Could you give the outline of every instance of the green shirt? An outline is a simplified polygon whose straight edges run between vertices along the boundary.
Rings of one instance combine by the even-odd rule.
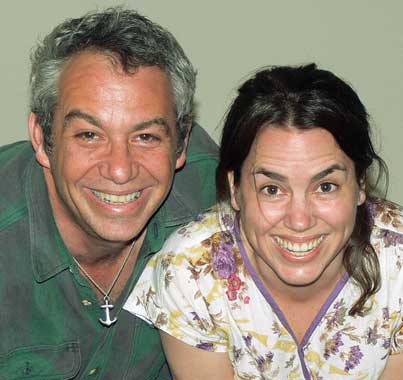
[[[117,322],[109,328],[101,325],[98,320],[103,314],[92,288],[86,279],[81,276],[56,227],[48,197],[42,169],[36,161],[30,142],[20,142],[0,148],[0,380],[34,379],[39,380],[78,379],[110,380],[133,379],[171,379],[161,348],[158,331],[150,327],[144,322],[122,309],[123,304],[133,287],[150,256],[159,250],[170,233],[179,226],[191,220],[203,209],[210,207],[215,202],[215,169],[217,161],[217,147],[200,127],[195,126],[191,137],[185,167],[176,174],[173,187],[167,200],[148,224],[146,238],[138,258],[134,272],[120,297],[114,304],[113,315],[118,317]]]

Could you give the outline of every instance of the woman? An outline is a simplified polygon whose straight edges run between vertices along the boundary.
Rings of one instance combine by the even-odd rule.
[[[301,67],[278,67],[263,69],[241,86],[227,116],[222,136],[217,181],[219,205],[176,232],[147,267],[125,308],[150,321],[161,330],[162,341],[175,379],[373,379],[394,380],[400,378],[403,364],[402,300],[403,296],[403,212],[398,206],[372,197],[369,169],[377,162],[379,175],[387,174],[385,164],[373,149],[366,110],[352,88],[328,71],[320,70],[313,64]]]

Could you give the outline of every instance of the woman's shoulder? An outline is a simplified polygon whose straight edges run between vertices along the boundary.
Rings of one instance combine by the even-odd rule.
[[[390,201],[378,199],[374,199],[369,203],[368,207],[373,223],[373,237],[375,240],[382,241],[384,247],[396,246],[403,246],[403,208],[400,206]]]
[[[403,207],[391,201],[380,199],[372,199],[369,203],[368,207],[371,215],[374,221],[375,225],[381,228],[387,229],[403,234]]]
[[[384,281],[382,287],[391,289],[396,288],[393,292],[400,288],[396,294],[398,300],[401,296],[401,286],[396,284],[403,284],[403,211],[402,207],[392,202],[383,200],[375,199],[369,206],[369,211],[371,215],[373,227],[371,237],[371,243],[378,255],[381,273],[381,275]]]
[[[182,251],[193,252],[198,246],[202,247],[206,245],[206,242],[214,236],[218,236],[230,234],[233,228],[233,224],[234,216],[230,208],[225,204],[220,204],[214,206],[205,212],[198,215],[194,220],[175,231],[167,240],[161,250],[161,252],[169,252],[178,254]]]

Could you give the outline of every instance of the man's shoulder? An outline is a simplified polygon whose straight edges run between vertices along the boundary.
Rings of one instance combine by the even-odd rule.
[[[212,158],[216,160],[218,157],[218,146],[204,129],[198,124],[194,122],[192,129],[189,141],[187,152],[187,162],[205,158]]]
[[[22,141],[0,147],[0,176],[2,183],[0,190],[0,230],[5,228],[19,218],[26,214],[26,208],[24,190],[24,185],[25,173],[29,162],[33,159],[34,153],[31,144],[27,141]]]
[[[198,214],[211,206],[216,202],[215,172],[218,161],[218,147],[207,133],[198,125],[194,123],[187,151],[187,158],[184,167],[177,171],[175,175],[172,190],[167,200],[164,205],[166,220],[170,225],[180,225],[188,222]]]
[[[15,160],[21,157],[21,156],[25,156],[32,157],[33,153],[33,149],[31,143],[28,141],[20,141],[5,145],[0,147],[0,170],[2,170],[7,163]]]

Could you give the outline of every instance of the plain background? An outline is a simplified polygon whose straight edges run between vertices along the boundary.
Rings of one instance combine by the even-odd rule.
[[[29,54],[36,41],[47,34],[54,26],[66,18],[79,16],[88,11],[121,4],[136,9],[168,29],[176,36],[198,71],[198,86],[196,95],[198,120],[215,140],[219,140],[223,116],[235,93],[237,86],[256,69],[265,65],[298,64],[315,62],[321,67],[332,71],[349,82],[359,94],[372,119],[375,146],[387,163],[390,170],[389,198],[403,205],[403,177],[401,173],[403,132],[403,28],[401,18],[403,11],[403,2],[396,0],[375,1],[369,0],[285,0],[245,1],[223,0],[216,1],[172,0],[128,0],[124,2],[77,0],[62,1],[50,0],[3,2],[0,9],[0,44],[1,48],[0,71],[0,92],[1,110],[0,145],[27,138]]]

